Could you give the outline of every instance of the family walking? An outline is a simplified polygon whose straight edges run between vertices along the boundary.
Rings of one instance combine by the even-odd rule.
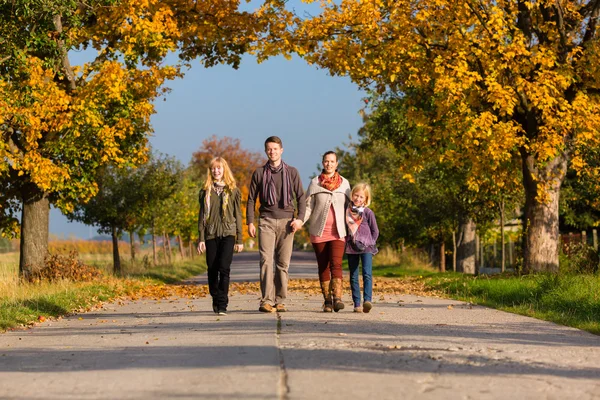
[[[372,307],[372,256],[377,253],[376,241],[379,233],[374,213],[369,207],[371,200],[370,186],[362,182],[351,188],[349,182],[337,172],[338,156],[332,151],[324,153],[322,161],[323,169],[320,175],[312,179],[305,194],[298,170],[282,161],[283,145],[280,138],[271,135],[265,142],[266,164],[254,170],[250,184],[246,220],[249,236],[258,238],[260,258],[260,280],[261,296],[259,312],[286,312],[288,273],[293,247],[294,233],[308,222],[310,238],[317,259],[319,280],[324,300],[323,312],[337,312],[345,308],[342,298],[343,286],[342,261],[347,254],[354,312],[369,312]],[[217,156],[210,163],[205,184],[199,195],[199,234],[198,253],[206,252],[209,291],[213,301],[213,312],[223,315],[227,312],[230,269],[234,251],[243,251],[242,230],[241,194],[225,159]],[[258,230],[255,224],[255,209],[257,198],[259,202]],[[359,264],[362,264],[363,292],[360,292]]]

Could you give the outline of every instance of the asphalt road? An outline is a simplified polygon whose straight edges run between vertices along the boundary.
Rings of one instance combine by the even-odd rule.
[[[232,295],[227,317],[212,313],[210,299],[143,300],[121,304],[106,304],[102,309],[56,321],[49,321],[29,330],[0,334],[0,399],[277,399],[600,399],[600,337],[571,328],[452,300],[424,297],[376,294],[373,312],[359,315],[348,310],[327,314],[320,311],[321,298],[301,293],[292,293],[287,304],[290,312],[267,314],[257,312],[258,294]],[[235,258],[234,273],[239,280],[258,275],[255,254],[242,254]],[[307,266],[290,269],[317,277],[309,253],[296,262]]]
[[[259,278],[260,269],[259,264],[259,252],[243,252],[234,254],[234,260],[231,267],[231,282],[257,282]],[[308,279],[318,279],[316,258],[313,252],[293,251],[289,272],[290,279],[299,279],[303,278]],[[186,281],[186,283],[197,284],[207,284],[207,278],[206,273]]]

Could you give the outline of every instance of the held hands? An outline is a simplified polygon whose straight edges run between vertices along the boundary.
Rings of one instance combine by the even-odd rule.
[[[205,242],[199,242],[197,248],[198,254],[202,254],[206,251],[206,247]],[[243,251],[243,244],[235,244],[234,247],[234,251],[238,253]]]
[[[292,232],[295,232],[300,229],[303,225],[303,221],[299,219],[295,219],[291,222],[290,226],[292,230]]]
[[[248,224],[248,232],[250,236],[250,237],[255,238],[256,236],[256,229],[253,223],[249,223],[251,224]]]

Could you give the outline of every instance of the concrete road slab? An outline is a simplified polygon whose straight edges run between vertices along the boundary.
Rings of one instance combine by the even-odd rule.
[[[279,400],[310,399],[600,399],[600,336],[546,322],[452,300],[404,295],[377,295],[370,314],[353,313],[347,297],[346,309],[338,313],[322,313],[320,297],[293,292],[286,303],[289,312],[268,314],[258,312],[259,294],[232,294],[227,316],[213,314],[210,298],[176,299],[169,301],[143,300],[121,304],[106,304],[102,309],[56,321],[48,321],[30,330],[8,332],[0,335],[0,399],[30,400],[39,399],[275,399]],[[290,277],[316,277],[316,268],[308,253],[304,253],[303,268],[291,269]],[[237,259],[234,271],[257,267],[257,253]],[[256,279],[248,269],[238,281]]]

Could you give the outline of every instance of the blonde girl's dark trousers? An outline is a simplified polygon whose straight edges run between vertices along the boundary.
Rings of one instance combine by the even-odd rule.
[[[226,311],[228,304],[228,294],[230,278],[230,273],[235,241],[235,236],[227,236],[225,237],[217,238],[206,241],[206,258],[208,269],[208,279],[209,291],[213,301],[213,308],[216,311]]]

